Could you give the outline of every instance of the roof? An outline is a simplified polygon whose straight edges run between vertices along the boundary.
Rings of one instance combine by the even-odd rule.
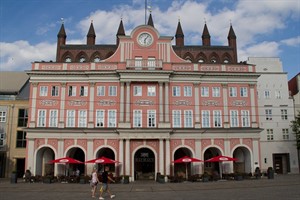
[[[29,77],[25,72],[5,72],[1,71],[0,76],[0,93],[8,93],[6,94],[13,93],[18,93],[27,81],[28,81]]]

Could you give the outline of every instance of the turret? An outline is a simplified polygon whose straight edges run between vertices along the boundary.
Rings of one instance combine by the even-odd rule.
[[[174,45],[179,46],[184,46],[184,36],[181,26],[180,20],[179,19],[176,32],[175,36],[176,40],[176,44]]]
[[[202,45],[205,46],[210,46],[211,44],[210,37],[211,39],[211,37],[208,30],[206,23],[205,23],[202,36]]]
[[[118,36],[125,36],[125,32],[123,24],[122,19],[121,19],[118,30],[116,36],[116,43],[117,47],[119,44],[119,40]]]
[[[154,27],[153,19],[152,18],[152,14],[150,13],[148,21],[148,24],[146,25],[149,25],[153,27]]]
[[[95,31],[93,26],[93,22],[92,21],[87,35],[87,45],[95,45],[95,40],[96,36]]]
[[[59,32],[57,36],[58,40],[57,38],[57,49],[56,60],[58,63],[60,56],[60,48],[61,46],[66,44],[66,37],[67,37],[64,26],[64,25],[63,21]]]
[[[227,39],[228,37],[228,43],[229,47],[232,47],[234,52],[234,56],[233,60],[234,59],[233,61],[237,63],[237,50],[236,37],[235,33],[231,24],[230,27],[229,33]]]

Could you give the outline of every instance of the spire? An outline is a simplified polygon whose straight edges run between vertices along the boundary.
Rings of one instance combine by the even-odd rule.
[[[232,24],[230,24],[230,28],[228,36],[228,39],[236,39],[236,36],[232,26]]]
[[[61,27],[57,36],[59,38],[66,38],[67,37],[66,34],[64,26],[64,25],[63,21]]]
[[[176,46],[184,46],[184,36],[181,25],[180,20],[178,20],[178,23],[176,32],[175,36],[176,40]]]
[[[93,21],[91,21],[91,23],[87,36],[87,45],[95,45],[95,40],[96,36],[93,24]]]
[[[60,50],[61,46],[66,44],[66,37],[67,37],[64,26],[63,17],[62,20],[62,24],[60,29],[57,35],[57,45],[56,60],[57,62],[60,61]]]
[[[206,23],[205,23],[202,35],[202,45],[205,46],[210,46],[210,39],[211,37],[208,30]]]
[[[118,36],[125,36],[125,32],[123,24],[122,17],[121,19],[118,30],[116,36],[116,44],[118,45],[119,44],[119,40]]]
[[[234,53],[233,57],[234,55],[233,59],[234,59],[233,61],[237,63],[237,47],[236,36],[231,23],[230,24],[230,28],[227,39],[228,39],[228,43],[229,47],[233,48],[233,55]]]
[[[154,26],[154,25],[152,17],[151,10],[150,13],[148,21],[148,25],[152,26],[153,28]]]

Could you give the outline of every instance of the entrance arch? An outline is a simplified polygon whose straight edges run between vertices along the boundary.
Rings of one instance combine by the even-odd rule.
[[[188,174],[191,174],[191,168],[192,164],[190,163],[177,163],[175,164],[174,165],[174,175],[185,177],[186,177],[186,168]],[[174,154],[174,159],[172,160],[176,160],[185,156],[193,157],[191,150],[187,149],[189,148],[182,147],[178,149],[177,149]]]
[[[251,158],[250,151],[245,147],[238,147],[234,150],[233,154],[233,158],[234,157],[238,159],[235,163],[234,168],[234,172],[247,173],[249,173],[253,171],[251,168]]]
[[[220,163],[218,162],[204,162],[204,172],[206,172],[212,175],[215,174],[220,174]],[[222,155],[220,150],[218,148],[214,147],[209,147],[204,153],[204,160],[207,160],[213,157],[217,156]]]
[[[68,157],[73,158],[82,162],[86,161],[85,160],[85,155],[84,151],[80,148],[76,147],[70,148],[66,155]],[[85,174],[85,165],[83,164],[69,164],[68,169],[68,174],[70,175],[75,174],[76,169],[78,168],[80,172],[80,174]]]
[[[96,158],[99,158],[103,156],[106,157],[110,159],[116,160],[115,158],[115,154],[112,149],[111,149],[107,147],[103,147],[105,148],[101,148],[96,154]],[[115,170],[115,166],[116,165],[113,164],[109,165],[109,170],[115,172],[116,168]],[[99,171],[103,171],[103,167],[105,167],[101,164],[96,164]]]
[[[154,180],[155,176],[155,155],[153,151],[151,149],[147,148],[139,148],[134,155],[134,179],[137,180]]]
[[[35,172],[32,172],[36,175],[44,176],[47,175],[54,175],[54,164],[50,164],[50,161],[54,159],[55,155],[54,151],[49,147],[41,147],[37,152],[36,157]]]

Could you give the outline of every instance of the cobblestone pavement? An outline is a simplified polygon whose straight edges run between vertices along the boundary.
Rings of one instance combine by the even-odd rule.
[[[300,174],[295,174],[293,175],[276,175],[274,179],[268,179],[264,178],[257,180],[228,181],[202,182],[192,183],[188,182],[180,183],[165,183],[163,184],[154,182],[136,182],[128,184],[110,184],[111,191],[116,195],[115,199],[134,200],[146,200],[150,199],[175,200],[221,200],[269,200],[300,200]],[[98,199],[99,193],[97,194],[98,198],[92,198],[89,184],[80,184],[54,183],[50,184],[36,183],[29,184],[18,180],[18,184],[11,184],[9,179],[0,179],[0,200],[18,200],[22,199],[31,200],[89,200]],[[105,199],[109,199],[109,197],[104,195]]]

